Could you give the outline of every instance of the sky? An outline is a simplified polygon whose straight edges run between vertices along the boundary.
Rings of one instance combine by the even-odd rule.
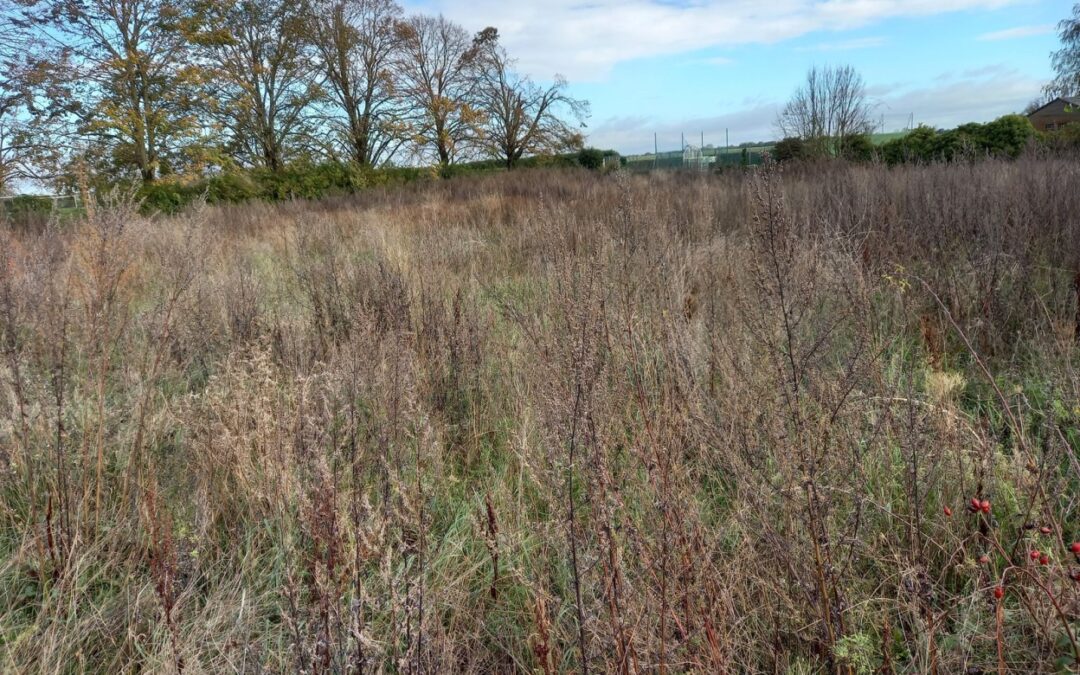
[[[970,121],[981,122],[1024,109],[1051,76],[1050,53],[1059,47],[1055,24],[1071,14],[1072,0],[409,0],[408,11],[440,13],[473,31],[494,25],[520,69],[540,81],[550,81],[556,73],[568,78],[570,94],[590,101],[591,113],[586,131],[589,145],[629,154],[652,151],[656,134],[660,150],[679,150],[683,133],[688,143],[722,145],[776,138],[776,114],[813,65],[852,65],[864,76],[876,123],[886,131],[902,130],[912,122],[946,129]]]

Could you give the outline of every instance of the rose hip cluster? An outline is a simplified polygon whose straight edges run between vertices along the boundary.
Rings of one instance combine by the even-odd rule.
[[[968,512],[972,514],[990,514],[992,505],[989,500],[972,497],[969,501],[967,507]],[[1033,563],[1043,566],[1049,565],[1051,560],[1050,553],[1034,548],[1029,551],[1029,557]],[[1076,563],[1080,566],[1080,541],[1071,543],[1068,550],[1073,556]],[[1005,593],[1003,585],[998,585],[993,588],[993,596],[999,600],[1003,598]],[[1053,532],[1052,528],[1045,526],[1041,526],[1038,531],[1043,535],[1049,535]],[[988,555],[984,554],[977,559],[980,564],[989,564],[991,560]],[[1080,582],[1080,569],[1070,573],[1070,577],[1076,582]],[[951,517],[953,513],[952,509],[947,505],[943,507],[943,512],[946,517]],[[1034,528],[1033,524],[1027,527]]]
[[[969,503],[968,508],[969,512],[973,513],[977,513],[981,512],[988,515],[991,511],[991,502],[985,499],[981,500],[977,497],[972,497]]]
[[[1073,542],[1070,547],[1070,550],[1074,557],[1077,564],[1080,564],[1080,541],[1076,542]],[[1072,577],[1075,581],[1080,582],[1080,570],[1078,570],[1073,572]]]
[[[1029,556],[1032,561],[1036,561],[1041,565],[1047,565],[1050,561],[1049,554],[1033,548],[1029,553]],[[1073,555],[1077,563],[1080,563],[1080,542],[1074,542],[1070,545],[1069,550]],[[1080,581],[1080,570],[1071,575],[1075,581]],[[1044,534],[1048,534],[1051,529],[1044,527],[1039,530]]]

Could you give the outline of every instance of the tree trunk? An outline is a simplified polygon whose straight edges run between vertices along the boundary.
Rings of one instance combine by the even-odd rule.
[[[366,166],[370,164],[370,151],[368,145],[368,128],[371,122],[362,115],[358,116],[354,110],[350,109],[349,114],[349,129],[353,161],[360,166]]]
[[[281,169],[281,160],[275,143],[270,133],[264,134],[263,148],[264,163],[270,170],[276,173]]]

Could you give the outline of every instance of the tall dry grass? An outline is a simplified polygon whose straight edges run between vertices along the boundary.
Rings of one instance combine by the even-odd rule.
[[[6,672],[940,672],[1040,672],[1077,667],[1080,568],[1073,556],[1080,480],[1080,165],[1063,160],[1029,159],[921,167],[827,166],[716,177],[519,173],[383,191],[325,202],[198,209],[181,218],[146,219],[120,196],[82,223],[0,234],[0,667]]]

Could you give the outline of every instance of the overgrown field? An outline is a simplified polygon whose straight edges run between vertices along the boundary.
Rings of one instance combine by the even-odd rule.
[[[1080,538],[1080,163],[1025,157],[1013,162],[895,167],[826,165],[706,177],[524,172],[378,191],[335,201],[204,209],[182,217],[146,219],[121,198],[92,210],[86,222],[34,231],[3,229],[0,242],[0,666],[2,672],[780,672],[1065,672],[1075,667],[1080,637],[1080,567],[1069,547]]]

